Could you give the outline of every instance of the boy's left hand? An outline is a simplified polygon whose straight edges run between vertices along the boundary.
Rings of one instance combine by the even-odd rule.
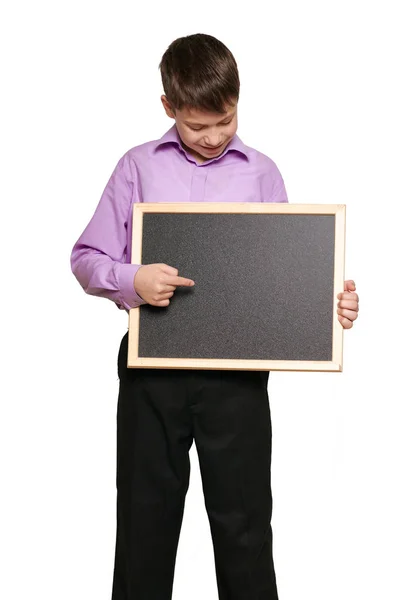
[[[337,307],[338,318],[343,328],[348,329],[352,327],[354,321],[358,318],[359,304],[359,298],[356,292],[355,294],[356,286],[354,280],[348,280],[344,282],[344,292],[337,294],[338,302],[338,309]]]

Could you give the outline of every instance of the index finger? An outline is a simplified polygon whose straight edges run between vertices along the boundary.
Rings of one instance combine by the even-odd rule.
[[[179,276],[168,276],[165,281],[165,283],[169,285],[180,286],[192,286],[196,283],[194,281],[188,278],[183,277]]]
[[[342,292],[336,295],[339,300],[350,300],[359,301],[359,297],[357,293],[353,292]]]

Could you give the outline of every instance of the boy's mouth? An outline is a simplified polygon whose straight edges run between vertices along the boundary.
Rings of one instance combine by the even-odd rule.
[[[221,143],[219,146],[215,147],[216,148],[201,146],[207,151],[214,151],[219,149],[222,145]]]

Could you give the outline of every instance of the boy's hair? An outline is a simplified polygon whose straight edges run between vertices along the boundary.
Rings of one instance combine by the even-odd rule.
[[[210,35],[198,33],[176,39],[169,46],[162,57],[159,67],[165,94],[173,110],[181,110],[184,106],[210,112],[225,113],[227,104],[233,105],[239,98],[240,83],[237,65],[234,57],[228,48],[216,38]]]

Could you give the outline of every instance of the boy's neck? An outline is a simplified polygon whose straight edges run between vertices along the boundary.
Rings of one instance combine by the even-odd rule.
[[[185,145],[183,141],[181,139],[181,144],[184,150],[192,156],[194,157],[197,162],[197,163],[201,164],[209,160],[208,158],[204,157],[196,152],[192,149]]]

